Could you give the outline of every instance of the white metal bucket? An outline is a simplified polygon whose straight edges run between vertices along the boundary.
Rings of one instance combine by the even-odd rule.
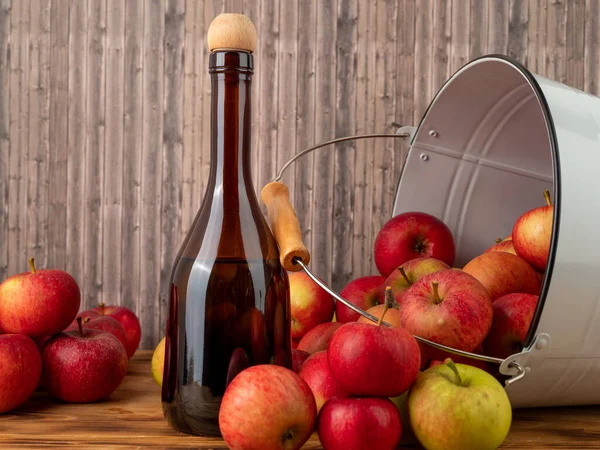
[[[523,351],[506,359],[500,368],[502,374],[515,375],[509,364],[513,360],[526,368],[526,376],[506,388],[513,407],[600,404],[600,99],[573,88],[531,73],[519,63],[502,55],[489,55],[469,62],[449,79],[435,96],[417,128],[412,130],[410,148],[396,193],[393,215],[412,210],[425,211],[443,220],[451,229],[456,239],[457,251],[456,267],[461,266],[491,246],[496,238],[508,236],[516,219],[527,210],[542,205],[544,188],[551,191],[555,210],[550,254],[538,305]]]

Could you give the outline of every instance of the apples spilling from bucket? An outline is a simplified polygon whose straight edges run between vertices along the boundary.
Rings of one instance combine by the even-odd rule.
[[[374,243],[374,260],[378,273],[352,279],[339,294],[372,317],[367,318],[333,298],[302,272],[290,273],[293,359],[293,369],[267,364],[245,369],[236,376],[226,389],[219,417],[221,431],[230,448],[274,448],[299,449],[316,430],[324,449],[395,449],[401,441],[417,441],[426,449],[498,448],[507,436],[512,418],[511,405],[502,384],[496,365],[438,350],[417,340],[417,336],[460,350],[502,358],[521,351],[535,313],[548,259],[554,210],[546,191],[547,204],[523,213],[508,232],[462,267],[455,267],[455,241],[449,228],[442,220],[423,212],[408,212],[395,216],[382,227]]]
[[[15,410],[32,396],[36,389],[45,391],[51,396],[63,402],[82,403],[94,402],[109,397],[123,381],[127,370],[128,360],[138,347],[141,337],[140,321],[130,309],[120,306],[106,306],[102,304],[97,308],[80,312],[81,300],[80,289],[76,281],[68,272],[57,269],[37,269],[33,257],[29,260],[30,271],[10,276],[0,284],[0,414]]]

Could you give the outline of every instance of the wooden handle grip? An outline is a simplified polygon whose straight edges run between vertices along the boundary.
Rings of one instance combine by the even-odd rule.
[[[239,50],[252,53],[255,50],[257,41],[257,33],[253,22],[246,16],[242,14],[223,13],[214,18],[209,27],[207,34],[207,42],[210,51],[221,50]]]
[[[301,266],[293,264],[293,258],[298,257],[304,264],[308,264],[310,260],[310,255],[308,250],[304,245],[302,239],[302,234],[296,214],[289,200],[289,191],[286,185],[280,182],[271,182],[262,189],[261,198],[266,205],[271,229],[279,246],[281,264],[287,271],[294,272],[302,270]]]

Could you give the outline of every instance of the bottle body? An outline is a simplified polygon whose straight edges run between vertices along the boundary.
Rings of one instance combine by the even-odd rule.
[[[277,244],[262,214],[252,185],[250,169],[250,93],[252,70],[252,55],[244,52],[224,51],[211,54],[210,64],[212,95],[211,122],[211,172],[204,201],[180,250],[174,265],[171,277],[162,397],[164,413],[171,426],[182,432],[211,436],[219,436],[218,414],[222,396],[228,384],[238,372],[251,365],[272,363],[291,368],[289,289],[287,274],[280,264]]]

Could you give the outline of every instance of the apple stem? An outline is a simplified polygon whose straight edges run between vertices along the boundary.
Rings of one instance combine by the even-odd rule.
[[[404,279],[409,286],[410,286],[413,284],[409,279],[404,269],[400,266],[398,269]]]
[[[80,317],[79,317],[75,320],[77,320],[79,331],[82,337],[84,337],[83,323],[83,319]]]
[[[549,190],[544,190],[544,192],[543,194],[546,201],[547,205],[552,205],[551,198],[550,199],[550,194]]]
[[[495,241],[495,243],[499,243],[502,242],[503,239],[501,238],[496,238]]]
[[[440,297],[438,287],[438,282],[434,282],[436,281],[432,282],[432,287],[433,291],[434,299],[435,304],[438,304],[442,302],[442,300]]]
[[[100,314],[103,315],[105,315],[105,306],[104,302],[101,302],[99,305],[100,310]]]
[[[461,378],[457,368],[455,364],[452,360],[451,358],[446,358],[444,362],[444,363],[449,366],[454,373],[455,374],[458,381],[458,385],[463,386],[463,382]]]
[[[390,286],[386,286],[385,293],[385,302],[383,310],[381,315],[377,323],[377,326],[380,326],[383,321],[384,317],[388,310],[388,309],[393,308],[396,302],[392,292],[392,288]]]
[[[32,275],[36,273],[35,263],[34,262],[34,258],[31,258],[28,260]]]

